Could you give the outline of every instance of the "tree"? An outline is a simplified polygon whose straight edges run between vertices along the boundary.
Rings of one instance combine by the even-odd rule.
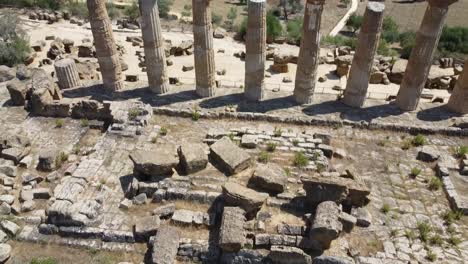
[[[24,63],[25,59],[29,56],[30,52],[30,45],[29,40],[26,34],[20,26],[19,19],[16,15],[10,13],[2,16],[0,18],[0,65],[6,65],[11,67],[15,65],[20,63]]]
[[[279,5],[278,5],[283,11],[283,15],[285,20],[288,20],[288,16],[291,14],[294,14],[299,12],[302,11],[303,7],[301,0],[280,0]]]
[[[190,5],[184,5],[184,9],[181,13],[182,17],[190,17],[192,13],[192,6]]]
[[[267,38],[273,40],[278,37],[282,35],[283,31],[282,25],[281,24],[278,18],[275,16],[273,14],[270,10],[267,14],[266,20],[267,32]]]
[[[416,38],[416,34],[413,32],[403,32],[405,33],[401,33],[399,37],[400,41],[400,45],[402,48],[401,53],[401,57],[405,59],[408,59],[411,53],[413,46],[414,48]]]
[[[302,17],[297,17],[293,19],[288,21],[286,27],[288,38],[289,40],[294,42],[298,44],[300,42],[302,34],[303,22],[303,17],[301,16]]]
[[[129,6],[126,6],[124,10],[124,14],[129,18],[134,21],[138,19],[140,17],[140,13],[139,6],[135,3],[137,2],[133,2],[133,4]]]
[[[449,52],[456,52],[466,54],[468,54],[468,28],[464,27],[444,27],[438,46],[439,50],[445,53]]]
[[[399,28],[395,21],[390,17],[385,17],[383,22],[382,31],[382,39],[383,39],[388,43],[393,43],[398,42],[399,38]]]
[[[173,0],[159,0],[158,3],[158,8],[160,17],[165,18],[167,18],[171,8],[172,4],[173,4]]]
[[[228,12],[227,16],[228,20],[230,20],[233,24],[234,22],[234,21],[237,17],[237,9],[235,7],[231,7]]]
[[[212,11],[211,17],[212,17],[211,21],[212,19],[212,24],[216,25],[217,26],[221,25],[221,23],[223,19],[223,17],[222,16],[217,14],[213,12]]]
[[[348,26],[353,29],[353,33],[357,33],[355,32],[362,26],[363,20],[363,16],[355,15],[357,14],[352,14],[348,20],[346,24]]]

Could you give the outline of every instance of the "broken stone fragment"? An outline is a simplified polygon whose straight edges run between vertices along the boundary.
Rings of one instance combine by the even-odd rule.
[[[54,150],[46,149],[47,150],[43,150],[39,153],[38,164],[36,168],[37,170],[44,171],[51,171],[55,169],[55,165],[56,153]]]
[[[145,176],[149,177],[153,176],[168,177],[173,174],[173,168],[175,168],[179,162],[179,161],[174,148],[171,146],[161,146],[156,150],[148,151],[140,150],[130,154],[130,158],[134,164],[134,173],[139,176]]]
[[[215,165],[223,172],[228,175],[232,175],[239,172],[244,170],[249,167],[251,160],[250,155],[244,150],[235,145],[228,137],[224,137],[211,145],[210,150],[210,157]]]
[[[335,202],[331,201],[327,201],[321,203],[317,206],[316,211],[311,228],[310,233],[310,238],[319,242],[323,250],[324,249],[329,249],[331,242],[337,238],[341,232],[343,228],[343,226],[339,218],[341,210]]]
[[[10,95],[11,104],[15,106],[24,106],[27,99],[27,94],[28,90],[25,83],[22,82],[17,79],[14,79],[7,84],[7,89]]]
[[[224,201],[227,206],[238,206],[245,210],[247,219],[248,220],[252,219],[255,215],[261,208],[264,203],[268,197],[268,194],[258,192],[243,186],[237,183],[232,182],[228,182],[222,187],[223,191]]]
[[[0,263],[5,263],[10,257],[10,256],[12,249],[10,245],[3,243],[1,243],[0,246]]]
[[[298,248],[294,247],[286,246],[272,246],[271,249],[270,253],[268,256],[273,262],[274,263],[278,263],[299,264],[311,264],[312,262],[312,258],[302,250]]]
[[[9,235],[13,237],[15,237],[18,232],[19,232],[20,228],[17,224],[8,220],[2,220],[0,223],[0,227]]]
[[[174,203],[170,203],[161,206],[153,210],[153,215],[155,215],[161,218],[164,218],[169,216],[173,214],[174,213],[176,208]]]
[[[272,163],[266,164],[258,164],[253,175],[250,180],[249,183],[260,189],[264,190],[270,193],[276,194],[281,193],[285,190],[287,182],[287,176],[283,168],[276,164]]]
[[[135,223],[134,228],[135,239],[138,241],[146,241],[152,236],[156,235],[156,232],[160,225],[160,220],[158,216],[147,216],[145,217],[138,217]]]
[[[431,162],[435,161],[440,158],[440,153],[435,146],[423,146],[419,151],[417,157],[417,159],[425,162]]]
[[[170,264],[174,263],[177,253],[179,246],[179,232],[173,227],[167,226],[163,226],[158,229],[156,236],[155,236],[150,239],[150,245],[152,246],[150,264]]]
[[[197,172],[202,170],[206,168],[208,162],[208,158],[205,152],[205,145],[201,144],[184,144],[178,148],[178,153],[181,167],[185,174],[189,174]]]
[[[219,237],[219,244],[223,251],[228,252],[236,252],[240,250],[244,245],[246,241],[245,233],[244,228],[245,221],[244,212],[241,208],[235,207],[224,207],[221,223]]]
[[[252,149],[257,147],[258,141],[258,137],[257,135],[245,134],[244,134],[241,139],[241,143],[242,147],[249,148],[251,148]]]
[[[372,221],[372,216],[368,210],[364,208],[353,208],[351,212],[351,215],[355,217],[356,217],[357,221],[356,224],[359,226],[364,227],[368,227],[371,225]]]

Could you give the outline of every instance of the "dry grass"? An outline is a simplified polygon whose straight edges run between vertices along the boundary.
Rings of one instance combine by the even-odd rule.
[[[386,9],[386,16],[392,16],[396,22],[400,27],[402,31],[408,31],[406,30],[416,31],[419,27],[424,15],[426,8],[427,4],[426,2],[404,3],[398,3],[401,2],[407,2],[405,1],[385,1]],[[468,1],[459,1],[451,6],[449,10],[447,21],[447,25],[452,26],[468,26],[468,19],[465,17],[468,12]],[[359,3],[358,12],[359,14],[363,14],[365,9],[365,3]]]

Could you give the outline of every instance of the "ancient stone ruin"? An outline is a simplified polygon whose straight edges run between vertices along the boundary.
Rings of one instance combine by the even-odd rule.
[[[267,0],[248,0],[245,50],[235,54],[246,64],[243,87],[225,87],[216,77],[224,74],[215,65],[215,55],[226,52],[216,48],[215,41],[225,38],[222,30],[212,28],[212,0],[192,0],[191,40],[171,42],[166,36],[156,0],[138,0],[139,21],[121,20],[113,27],[104,0],[88,0],[90,38],[84,38],[81,43],[50,36],[32,45],[33,51],[43,55],[38,68],[22,65],[15,68],[0,65],[0,263],[28,263],[47,254],[72,263],[142,263],[160,264],[181,263],[363,264],[398,263],[466,263],[468,259],[468,184],[468,119],[457,114],[468,114],[468,67],[454,67],[454,61],[441,60],[440,65],[458,71],[452,94],[446,112],[419,102],[424,97],[423,87],[435,80],[428,77],[434,53],[450,5],[457,1],[430,0],[409,61],[387,59],[376,54],[385,14],[385,1],[367,2],[356,51],[341,46],[325,56],[320,56],[320,31],[327,0],[306,0],[301,42],[298,55],[270,49],[266,38]],[[331,64],[338,80],[344,84],[331,100],[322,98],[317,83],[327,81],[317,73],[320,64]],[[295,79],[289,91],[267,90],[265,83],[268,73],[288,72],[288,63],[298,64]],[[401,83],[394,103],[368,101],[369,83]],[[189,59],[193,54],[193,65],[184,61],[182,72],[194,72],[195,83],[187,85],[181,76],[169,75],[176,59]],[[60,24],[65,13],[49,15],[36,11],[28,16],[31,21]],[[119,40],[135,48],[134,61],[122,58],[126,51]],[[146,74],[147,82],[139,83],[140,74],[131,71],[134,64]],[[415,109],[425,107],[419,112],[401,114]]]

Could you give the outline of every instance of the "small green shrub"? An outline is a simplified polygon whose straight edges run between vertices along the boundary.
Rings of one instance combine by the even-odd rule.
[[[156,144],[158,140],[158,136],[153,136],[151,139],[151,143],[154,144]]]
[[[307,156],[302,152],[296,152],[294,156],[294,158],[293,162],[294,166],[301,168],[305,167],[309,164],[309,160]]]
[[[419,232],[419,237],[423,242],[427,242],[429,238],[429,234],[432,230],[432,226],[430,226],[430,224],[426,222],[418,222],[417,224],[417,228]]]
[[[433,176],[429,181],[429,190],[436,191],[442,188],[443,184],[440,178]]]
[[[212,13],[212,24],[217,25],[215,26],[220,26],[223,20],[223,17],[222,16],[217,14],[213,12]]]
[[[266,19],[267,33],[267,37],[273,40],[283,34],[283,28],[278,18],[270,11],[268,11],[267,14]]]
[[[432,250],[429,249],[428,248],[426,257],[429,261],[434,262],[436,259],[437,261],[437,254],[432,251]]]
[[[291,172],[289,168],[288,167],[284,167],[283,169],[287,177],[290,177],[291,176]]]
[[[456,146],[455,152],[455,156],[458,158],[463,158],[467,153],[468,155],[468,146],[458,146],[457,148]]]
[[[168,133],[168,129],[165,127],[161,127],[159,133],[161,136],[166,136]]]
[[[262,163],[267,163],[270,159],[270,154],[267,152],[264,151],[260,152],[260,153],[257,160]]]
[[[294,139],[292,142],[293,146],[298,146],[299,142],[297,139]]]
[[[56,128],[62,128],[64,124],[64,120],[62,119],[57,119],[56,118],[55,123]]]
[[[61,152],[56,156],[55,161],[55,168],[57,169],[61,168],[63,164],[67,161],[68,161],[68,154],[64,152]]]
[[[72,150],[72,154],[78,155],[81,151],[81,148],[79,144],[77,144],[73,146]]]
[[[85,118],[83,119],[81,119],[80,122],[80,126],[83,127],[88,127],[89,125],[89,120]]]
[[[46,257],[42,258],[33,258],[30,262],[30,264],[58,264],[59,262],[55,258],[49,257]]]
[[[418,168],[415,167],[411,169],[410,175],[414,177],[417,177],[419,174],[420,176],[421,170],[422,169]]]
[[[131,20],[136,21],[140,16],[140,12],[139,7],[136,2],[133,2],[131,5],[125,6],[124,11],[124,15],[131,19]]]
[[[268,142],[267,145],[267,151],[272,152],[274,152],[276,150],[277,144],[274,142]]]
[[[173,0],[159,0],[158,3],[158,8],[160,17],[167,18],[169,13],[171,9],[172,3],[173,5]]]
[[[410,139],[406,139],[404,140],[403,140],[401,148],[404,150],[406,150],[410,149],[412,145],[412,141]]]
[[[300,42],[302,36],[303,22],[303,18],[304,17],[301,16],[297,17],[293,18],[295,19],[288,20],[286,27],[287,35],[288,39],[293,42],[297,43],[301,43]]]
[[[420,146],[425,145],[427,140],[426,139],[423,135],[419,134],[415,136],[412,140],[412,144],[415,146]]]
[[[391,237],[396,237],[398,235],[399,231],[396,229],[391,229],[390,234]]]
[[[281,128],[279,128],[275,127],[274,130],[274,137],[281,137],[283,132]]]
[[[433,236],[429,240],[432,245],[442,246],[441,245],[443,244],[443,240],[441,236],[437,234]]]
[[[380,211],[385,214],[389,213],[391,209],[389,204],[385,204],[387,203],[383,204]]]
[[[460,220],[462,218],[463,214],[464,213],[460,210],[448,210],[448,211],[444,213],[442,217],[447,225],[450,225],[456,221]]]
[[[137,118],[141,113],[140,109],[135,107],[133,107],[128,110],[128,118],[129,120],[133,120]]]
[[[404,236],[411,240],[415,239],[416,237],[416,235],[413,230],[409,229],[406,229],[404,232]]]
[[[192,117],[191,117],[193,121],[197,121],[199,120],[201,116],[199,111],[198,110],[194,110],[192,113]]]
[[[461,239],[460,238],[453,235],[451,235],[448,240],[449,243],[455,246],[459,246],[457,245],[461,243]]]

